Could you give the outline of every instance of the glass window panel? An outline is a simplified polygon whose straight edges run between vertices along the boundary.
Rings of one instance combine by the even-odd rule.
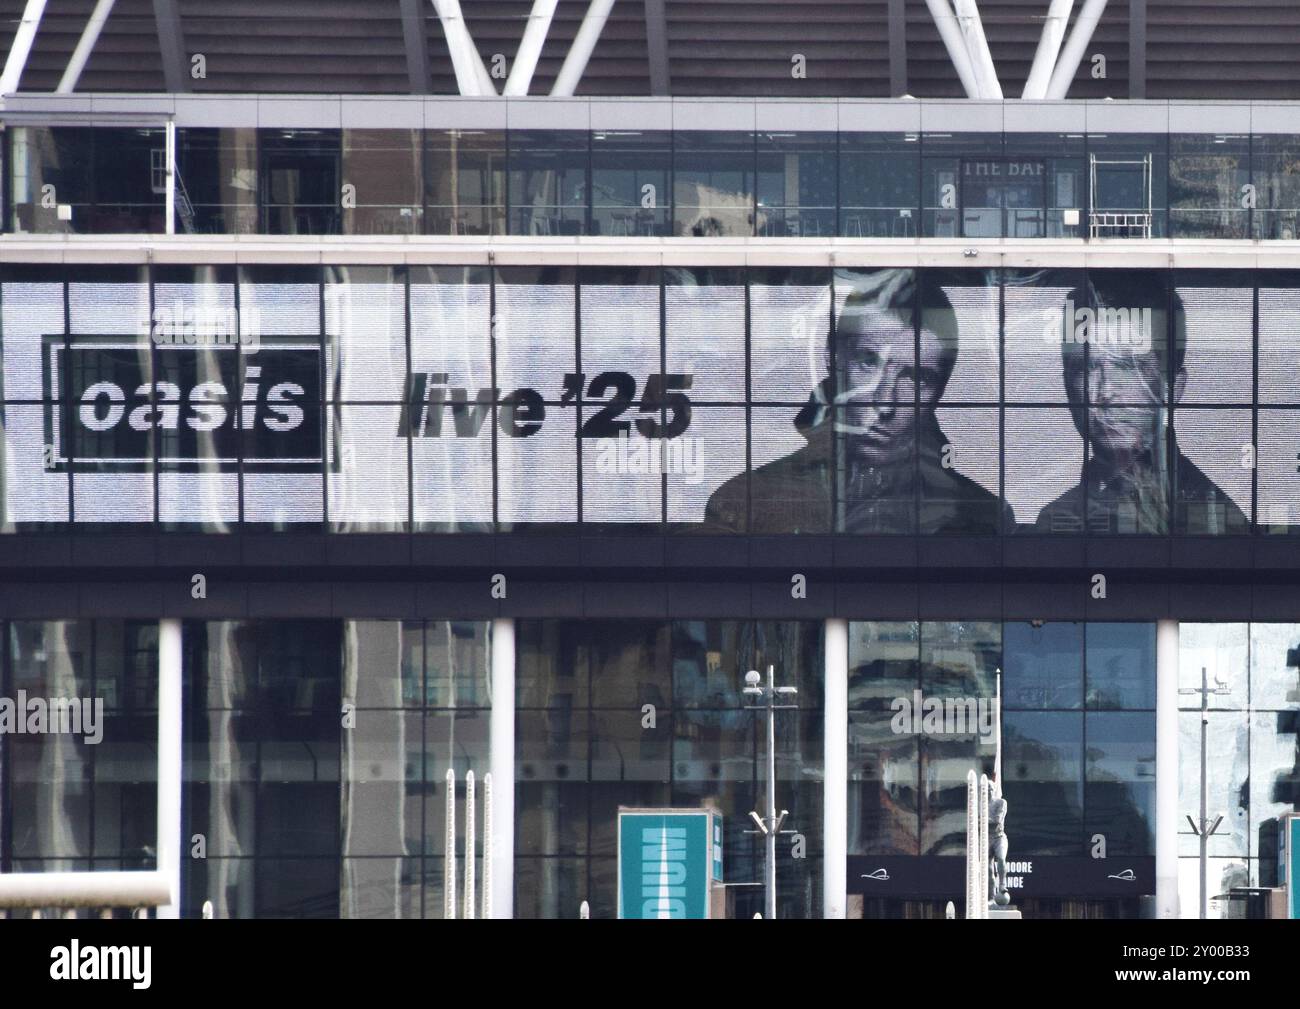
[[[413,406],[411,451],[412,459],[412,500],[415,528],[422,532],[451,532],[490,531],[493,516],[492,419],[488,418],[478,429],[477,436],[470,434],[476,414],[474,406],[463,406],[458,414],[455,406],[438,408]],[[513,458],[511,448],[517,439],[503,437],[501,441],[505,461]],[[461,434],[457,427],[458,418],[466,434]]]
[[[10,168],[9,175],[12,187],[10,229],[18,233],[67,233],[83,230],[93,206],[94,149],[92,129],[88,128],[11,127]],[[57,208],[60,204],[71,207],[71,221],[60,220]],[[48,186],[52,186],[55,206],[47,206]]]
[[[727,269],[670,269],[665,270],[665,352],[668,373],[687,375],[691,383],[688,394],[692,402],[744,403],[746,386],[745,360],[746,293],[742,271]]]
[[[750,532],[756,534],[789,533],[829,533],[831,525],[831,479],[832,471],[830,423],[824,422],[814,427],[800,429],[799,418],[806,411],[777,407],[754,407],[751,416]],[[726,502],[719,500],[720,491],[712,498],[722,510]]]
[[[546,269],[541,271],[521,270],[499,271],[495,291],[495,331],[497,379],[499,388],[507,390],[523,387],[536,389],[550,403],[573,391],[564,387],[565,376],[576,373],[575,292],[572,272]]]
[[[755,141],[753,132],[678,131],[674,135],[674,233],[679,236],[713,237],[724,236],[748,236],[754,234],[754,189]]]
[[[177,189],[184,191],[186,198],[177,201],[177,229],[205,234],[255,234],[258,230],[258,173],[257,130],[252,128],[190,128],[177,129]]]
[[[422,714],[397,708],[365,709],[358,706],[355,710],[355,725],[342,732],[340,823],[343,856],[394,856],[420,853],[423,843]],[[436,830],[437,815],[430,815],[431,829]]]
[[[1150,623],[1123,623],[1089,622],[1086,627],[1086,706],[1090,709],[1155,709],[1155,625]]]
[[[1003,525],[1010,528],[1015,520],[1009,513],[1003,523],[999,471],[999,411],[995,408],[942,408],[937,411],[921,410],[922,434],[919,449],[920,483],[920,530],[923,534],[946,533],[969,535],[996,535]]]
[[[1300,373],[1300,345],[1296,340],[1296,319],[1300,317],[1300,274],[1264,274],[1259,291],[1258,383],[1260,404],[1300,403],[1300,385],[1296,381],[1296,375]]]
[[[996,675],[1001,663],[1001,624],[978,621],[954,622],[931,622],[921,624],[921,688],[927,696],[993,699],[996,692]]]
[[[259,179],[262,208],[262,232],[266,234],[305,235],[339,234],[341,219],[341,131],[332,129],[261,129],[258,136],[260,170]]]
[[[1169,186],[1171,236],[1224,239],[1243,239],[1249,236],[1249,211],[1242,206],[1242,189],[1250,181],[1249,136],[1216,134],[1176,134],[1170,136]]]
[[[342,859],[339,893],[339,917],[350,919],[421,919],[422,897],[428,918],[437,917],[437,894],[428,894],[421,876],[421,861],[417,858],[364,857]]]
[[[425,158],[426,166],[425,199],[427,211],[426,232],[432,234],[499,235],[506,233],[505,209],[506,205],[506,149],[505,132],[500,130],[425,130],[426,143]]]
[[[408,624],[398,621],[343,621],[344,642],[342,675],[344,698],[358,708],[401,708],[407,701],[409,671],[406,660],[413,638],[416,649],[420,646],[422,634],[420,623]],[[418,690],[421,670],[418,664],[414,670],[414,687]]]
[[[1085,290],[1082,272],[1054,270],[1007,272],[1004,291],[1005,396],[1008,403],[1064,403],[1069,401],[1065,379],[1066,373],[1082,365],[1085,344],[1075,341],[1075,328],[1079,318],[1079,309],[1088,307],[1081,294]],[[1078,358],[1078,366],[1069,362]]]
[[[996,276],[973,271],[929,271],[924,276],[921,305],[920,397],[923,402],[941,398],[952,403],[997,401],[999,393],[999,289]],[[933,379],[927,382],[925,376],[933,368]],[[935,390],[934,396],[927,395],[927,388]]]
[[[689,428],[680,436],[650,444],[662,452],[662,467],[666,475],[667,522],[690,527],[689,531],[714,532],[745,532],[747,521],[746,410],[743,406],[729,407],[691,407]]]
[[[1093,215],[1091,225],[1100,237],[1165,237],[1167,232],[1168,154],[1169,139],[1167,134],[1110,134],[1090,133],[1087,138],[1090,167],[1096,176],[1090,210]]]
[[[1297,452],[1297,445],[1300,441],[1300,409],[1260,409],[1257,415],[1257,494],[1258,522],[1267,533],[1293,533],[1300,524],[1300,457]]]
[[[12,734],[8,742],[12,795],[11,850],[14,857],[71,858],[90,855],[92,770],[92,747],[85,737],[62,733],[28,734]]]
[[[1186,369],[1185,389],[1180,403],[1250,404],[1253,394],[1253,286],[1186,286],[1178,281],[1184,274],[1175,274],[1174,370]]]
[[[1248,534],[1250,530],[1252,467],[1242,465],[1250,449],[1252,416],[1250,410],[1200,409],[1176,409],[1178,459],[1175,474],[1175,532],[1199,535]]]
[[[1005,501],[1024,532],[1068,534],[1083,532],[1084,487],[1080,480],[1083,462],[1083,441],[1070,410],[1063,408],[1007,408],[1004,413],[1005,435]]]
[[[441,268],[419,267],[412,270],[410,282],[410,323],[411,367],[417,395],[421,381],[431,393],[439,385],[431,376],[445,373],[447,385],[453,389],[465,389],[468,399],[473,400],[478,391],[491,387],[491,333],[489,277],[486,271],[476,268]]]
[[[841,210],[839,234],[848,237],[915,237],[917,233],[917,210],[919,202],[920,146],[918,134],[875,134],[846,132],[839,135],[839,199]]]
[[[578,235],[586,233],[586,207],[588,198],[589,134],[585,131],[547,131],[511,130],[507,136],[509,147],[509,201],[511,210],[510,233],[518,235]]]
[[[3,473],[3,499],[0,503],[0,532],[15,532],[43,524],[67,522],[70,516],[69,479],[65,455],[52,471],[46,466],[47,424],[52,420],[56,423],[66,413],[58,406],[34,404],[0,406],[0,427],[2,431],[5,465]]]
[[[587,443],[576,437],[580,418],[567,407],[547,406],[547,421],[528,437],[502,437],[497,440],[497,472],[498,520],[502,527],[529,524],[549,525],[576,522],[578,518],[578,450]]]
[[[1285,814],[1300,811],[1300,721],[1294,699],[1287,711],[1256,711],[1251,716],[1250,739],[1250,835],[1252,854],[1258,855],[1261,865],[1277,866],[1278,819]]]
[[[1250,704],[1256,710],[1292,710],[1300,699],[1300,624],[1264,623],[1253,623],[1250,628],[1250,661],[1251,665]]]
[[[587,885],[587,860],[580,858],[521,858],[515,860],[515,917],[521,919],[542,919],[551,920],[574,916],[573,909],[592,897]]]
[[[405,288],[399,269],[386,267],[334,267],[327,267],[324,295],[327,360],[326,397],[332,401],[397,403],[403,398],[407,369]]]
[[[896,698],[910,698],[914,690],[919,688],[919,625],[916,621],[900,622],[870,622],[854,621],[850,623],[848,697],[850,710],[862,709],[881,710],[890,708]]]
[[[1245,711],[1233,712],[1210,712],[1207,717],[1207,757],[1205,765],[1208,794],[1207,815],[1211,821],[1222,814],[1223,820],[1218,829],[1209,839],[1208,850],[1212,856],[1248,856],[1248,821],[1250,777],[1249,717]],[[1181,710],[1179,714],[1179,808],[1195,819],[1200,816],[1201,718],[1199,711]],[[1178,831],[1179,856],[1199,854],[1199,839],[1184,827]],[[1196,698],[1183,697],[1179,703],[1185,706]]]
[[[740,710],[746,702],[742,693],[744,673],[748,671],[752,654],[752,625],[728,621],[693,620],[672,622],[672,666],[674,689],[673,702],[674,708],[699,707]]]
[[[758,402],[804,403],[829,375],[830,295],[829,276],[820,270],[767,271],[750,276],[751,396]]]
[[[1202,669],[1206,670],[1209,686],[1213,690],[1221,685],[1224,692],[1210,696],[1211,709],[1244,709],[1248,700],[1248,683],[1249,625],[1242,623],[1193,623],[1184,621],[1179,623],[1179,691],[1200,690],[1202,683]],[[1179,707],[1183,709],[1200,709],[1200,693],[1180,695]]]
[[[583,625],[574,622],[550,620],[520,620],[516,626],[517,652],[516,693],[518,707],[549,707],[568,711],[588,706],[588,644],[583,632]]]
[[[159,267],[155,271],[153,320],[154,363],[161,386],[157,394],[159,401],[179,400],[173,416],[163,413],[157,433],[159,442],[159,518],[170,526],[196,527],[206,532],[229,532],[238,520],[239,409],[236,405],[246,366],[256,361],[252,355],[261,340],[254,328],[240,328],[232,270],[211,267],[173,268]]]
[[[343,206],[342,229],[344,234],[417,234],[421,232],[423,211],[422,152],[422,131],[387,129],[344,129],[342,133],[342,185],[354,187],[355,207]]]
[[[3,396],[10,401],[40,401],[67,393],[58,382],[57,374],[47,377],[47,367],[61,353],[64,340],[64,284],[35,276],[29,277],[11,276],[0,287],[0,353],[3,357]],[[137,332],[135,326],[126,332]]]
[[[1207,862],[1207,890],[1206,915],[1209,920],[1225,919],[1240,911],[1240,906],[1226,899],[1214,899],[1237,887],[1245,887],[1260,882],[1252,870],[1256,862],[1237,858],[1210,858]],[[1200,861],[1198,857],[1180,857],[1178,861],[1178,896],[1180,907],[1185,913],[1199,916],[1200,898]]]
[[[438,799],[445,801],[441,788],[446,771],[450,769],[454,771],[458,782],[463,782],[468,771],[473,770],[479,782],[489,770],[489,712],[485,710],[426,711],[425,720],[425,779],[439,785]],[[429,832],[435,843],[434,851],[441,853],[442,849],[440,831],[434,830]]]
[[[331,530],[338,532],[399,531],[408,526],[408,442],[402,435],[402,408],[400,404],[386,405],[335,404],[330,411],[329,449],[331,464],[327,474]]]
[[[1005,714],[1003,724],[1003,793],[1008,803],[1010,849],[1015,859],[1026,856],[1078,856],[1083,845],[1083,719],[1073,714],[1011,711]]]
[[[467,621],[432,621],[426,623],[426,704],[451,707],[490,707],[490,624]]]
[[[591,134],[592,197],[591,201],[592,233],[597,235],[639,237],[659,236],[671,234],[671,200],[672,134],[666,131],[595,130]]]
[[[829,237],[835,233],[837,139],[835,133],[789,132],[759,132],[757,136],[757,231],[760,236]]]
[[[1154,853],[1155,797],[1155,714],[1149,713],[1085,713],[1086,764],[1085,769],[1085,834],[1103,833],[1106,837],[1108,855],[1148,855]]]
[[[1003,628],[1003,688],[1004,704],[1008,710],[1079,709],[1083,703],[1083,626],[1080,622],[1007,622]]]
[[[848,738],[849,807],[848,816],[848,852],[852,854],[915,855],[919,851],[918,784],[918,737],[910,732],[900,734],[893,730],[893,716],[888,713],[872,712],[850,712]]]
[[[592,625],[589,631],[592,643],[592,706],[597,707],[639,707],[648,703],[660,708],[669,708],[671,695],[669,662],[670,637],[668,625],[643,621],[630,623],[600,623]]]
[[[924,856],[960,856],[964,854],[966,841],[967,772],[973,768],[979,773],[991,773],[996,744],[991,736],[986,740],[974,733],[921,735],[920,740],[920,820],[921,824],[920,853]]]
[[[1255,135],[1251,137],[1251,181],[1256,191],[1256,207],[1254,217],[1254,238],[1292,240],[1298,236],[1297,220],[1300,215],[1300,172],[1295,171],[1300,159],[1300,138],[1290,135]]]
[[[1117,405],[1088,409],[1090,459],[1085,470],[1088,532],[1095,534],[1166,534],[1169,529],[1171,476],[1165,451],[1167,414],[1166,410]]]

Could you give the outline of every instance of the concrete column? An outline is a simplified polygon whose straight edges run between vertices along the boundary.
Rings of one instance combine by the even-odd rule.
[[[1156,663],[1156,917],[1170,919],[1179,917],[1177,843],[1180,817],[1178,805],[1179,783],[1178,697],[1179,647],[1179,625],[1177,620],[1161,620],[1157,622]]]
[[[493,780],[492,847],[492,874],[493,880],[491,918],[506,919],[513,918],[513,879],[515,803],[515,627],[513,619],[500,618],[492,620],[491,639],[491,663],[490,768]]]
[[[183,715],[182,684],[182,624],[177,618],[160,620],[159,637],[157,817],[156,834],[157,870],[168,881],[172,902],[156,909],[157,918],[179,918],[180,897],[182,768],[182,737]]]
[[[824,847],[823,914],[826,919],[842,919],[846,917],[847,887],[847,798],[848,781],[847,762],[848,730],[848,622],[843,619],[828,619],[824,626],[824,788],[823,801]]]

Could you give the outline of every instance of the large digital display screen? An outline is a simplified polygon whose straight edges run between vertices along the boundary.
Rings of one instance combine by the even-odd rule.
[[[23,267],[0,276],[2,530],[13,533],[70,523],[226,531],[248,527],[437,532],[596,527],[714,533],[880,535],[1246,534],[1300,531],[1300,387],[1295,384],[1300,291],[1266,275],[1139,270],[490,268],[453,267],[187,268],[154,274],[92,267],[60,274]]]

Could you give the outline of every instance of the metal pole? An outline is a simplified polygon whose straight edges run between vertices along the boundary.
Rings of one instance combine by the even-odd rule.
[[[1208,699],[1209,694],[1207,670],[1203,665],[1202,672],[1200,745],[1200,792],[1199,835],[1200,919],[1205,920],[1207,916],[1208,906],[1207,882],[1208,878],[1208,784],[1207,761]]]
[[[456,782],[454,770],[449,768],[444,779],[446,792],[445,801],[444,906],[444,919],[455,919],[457,915],[456,899],[455,810],[455,796]]]
[[[1022,93],[1022,99],[1041,99],[1045,97],[1047,87],[1064,39],[1069,18],[1073,8],[1074,0],[1052,0],[1028,77]]]
[[[824,627],[824,702],[825,724],[824,740],[823,811],[824,860],[823,871],[823,916],[828,919],[843,919],[846,914],[847,892],[848,698],[848,662],[849,640],[848,622],[842,618],[826,619]]]
[[[776,917],[776,850],[777,820],[775,780],[775,698],[774,665],[769,665],[767,698],[767,796],[768,830],[766,838],[766,854],[765,875],[766,893],[765,898],[766,918],[773,921]]]
[[[1174,620],[1161,620],[1157,622],[1156,669],[1156,875],[1157,918],[1178,918],[1178,864],[1177,859],[1179,824],[1179,755],[1178,708],[1179,624]]]
[[[1058,58],[1044,97],[1053,100],[1060,100],[1065,98],[1096,27],[1107,5],[1107,0],[1085,0],[1084,4]]]

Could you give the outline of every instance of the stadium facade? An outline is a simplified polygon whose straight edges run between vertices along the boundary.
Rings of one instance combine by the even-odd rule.
[[[776,716],[780,917],[934,917],[961,894],[968,769],[993,769],[990,706],[998,692],[1015,904],[1029,917],[1195,916],[1199,905],[1202,687],[1207,725],[1210,914],[1238,914],[1249,889],[1279,886],[1279,823],[1300,807],[1300,131],[1299,16],[1269,4],[1101,3],[1053,4],[920,2],[306,3],[12,3],[0,99],[4,159],[0,246],[0,629],[0,873],[154,869],[176,886],[161,915],[332,917],[443,917],[447,844],[467,856],[463,826],[447,835],[445,773],[493,777],[473,845],[495,917],[615,916],[619,809],[709,807],[722,814],[726,914],[746,918],[762,908],[763,841],[748,828],[765,790],[765,736],[741,689],[751,668],[797,688],[797,709]],[[79,722],[32,716],[62,698],[90,701]]]

